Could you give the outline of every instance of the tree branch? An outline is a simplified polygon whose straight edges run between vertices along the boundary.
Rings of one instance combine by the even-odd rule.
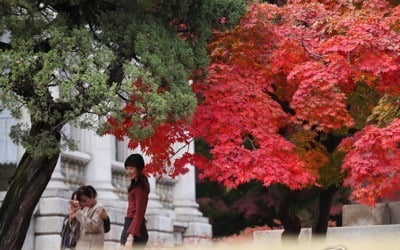
[[[248,141],[250,144],[252,150],[257,150],[257,149],[252,138],[248,135],[247,135],[244,140],[244,141]]]
[[[120,92],[121,85],[126,75],[124,71],[123,72],[123,67],[122,63],[116,63],[110,70],[110,76],[108,81],[108,85],[111,86],[113,82],[117,83],[116,94],[123,100],[127,102],[129,101],[129,98],[124,97]]]
[[[266,91],[263,92],[266,93],[268,95],[281,106],[282,110],[286,113],[287,113],[291,115],[295,115],[295,110],[291,108],[289,103],[285,101],[279,99],[274,93]]]
[[[313,57],[319,60],[323,58],[323,56],[311,51],[311,50],[306,47],[304,43],[304,39],[302,39],[301,42],[302,47]]]
[[[177,150],[176,149],[175,153],[171,156],[168,158],[171,159],[176,155],[183,149],[186,147],[189,147],[190,143],[195,139],[192,138],[189,142],[184,145]]]

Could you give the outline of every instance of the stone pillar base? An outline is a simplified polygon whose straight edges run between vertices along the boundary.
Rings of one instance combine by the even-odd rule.
[[[172,247],[175,245],[172,220],[171,217],[154,214],[152,215],[146,215],[147,222],[146,225],[149,232],[149,240],[148,245],[152,247]]]
[[[50,250],[60,249],[61,236],[59,235],[53,234],[49,234],[47,235],[37,235],[35,238],[35,248],[33,249]]]
[[[175,200],[174,202],[176,215],[174,225],[178,229],[176,233],[175,238],[185,244],[188,243],[202,243],[210,241],[212,237],[212,227],[209,223],[209,218],[203,217],[202,213],[198,210],[199,205],[195,201],[191,200]]]
[[[61,242],[61,235],[62,225],[64,218],[67,213],[70,192],[66,190],[49,189],[45,191],[37,206],[36,210],[33,215],[30,227],[32,231],[33,240],[29,240],[29,231],[23,249],[26,250],[31,250],[35,249],[48,250],[59,249]]]

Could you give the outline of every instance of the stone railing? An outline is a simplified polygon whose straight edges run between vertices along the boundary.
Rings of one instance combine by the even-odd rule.
[[[113,161],[112,164],[112,185],[115,187],[114,192],[122,199],[126,200],[127,194],[127,188],[130,184],[129,178],[126,176],[125,169],[122,162],[117,161]]]
[[[61,171],[65,178],[64,183],[71,187],[74,188],[85,184],[85,168],[91,159],[90,155],[77,151],[66,151],[61,153]]]
[[[159,196],[161,204],[166,208],[171,209],[173,208],[173,201],[174,197],[173,192],[173,188],[176,182],[176,180],[168,177],[162,177],[162,178],[156,180],[156,194]]]
[[[369,206],[361,204],[349,204],[343,206],[343,220],[342,222],[343,226],[350,226],[373,225],[400,224],[400,201],[392,201],[394,202],[377,203],[373,206]]]

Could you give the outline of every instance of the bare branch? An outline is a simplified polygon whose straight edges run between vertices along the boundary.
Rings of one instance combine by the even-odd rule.
[[[254,144],[253,140],[248,136],[246,136],[245,139],[245,141],[248,141],[250,143],[251,147],[253,150],[257,150],[257,149]]]
[[[170,155],[170,159],[171,159],[175,156],[182,150],[186,147],[189,148],[190,143],[193,142],[194,139],[192,138],[190,141],[181,147],[177,150],[175,152],[171,157]]]
[[[306,47],[304,43],[304,39],[302,39],[301,42],[302,47],[313,57],[314,57],[319,60],[323,58],[323,56],[311,51],[311,50]]]
[[[351,52],[350,50],[347,54],[347,57],[348,63],[351,63]]]

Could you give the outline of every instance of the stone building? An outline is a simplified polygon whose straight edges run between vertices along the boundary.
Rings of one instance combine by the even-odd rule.
[[[91,184],[98,190],[98,199],[106,208],[111,220],[111,231],[106,234],[106,243],[107,249],[114,249],[118,248],[127,203],[126,198],[126,191],[129,181],[125,176],[123,164],[124,159],[132,152],[127,147],[127,141],[118,141],[112,136],[99,137],[92,131],[69,127],[65,130],[77,143],[79,150],[62,152],[53,175],[34,212],[23,250],[50,250],[59,249],[62,221],[67,212],[68,204],[72,191],[82,184]],[[207,218],[199,211],[195,198],[195,173],[194,168],[190,166],[190,171],[185,175],[173,179],[166,177],[149,179],[151,190],[146,215],[147,225],[150,245],[175,246],[188,242],[208,241],[212,235],[212,230]],[[23,153],[23,149],[13,144],[8,135],[9,129],[16,121],[6,112],[1,112],[0,117],[0,201],[4,198],[7,179],[11,176],[17,162]],[[194,150],[193,144],[189,150]]]

